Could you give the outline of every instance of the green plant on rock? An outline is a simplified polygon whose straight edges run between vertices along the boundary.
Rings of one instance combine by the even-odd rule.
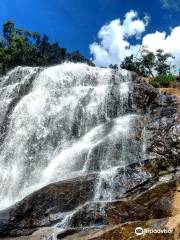
[[[156,80],[155,79],[151,81],[150,82],[150,83],[153,87],[158,88],[160,87],[160,83]]]
[[[151,81],[150,80],[150,84],[156,88],[163,87],[169,87],[170,83],[175,82],[176,80],[176,79],[173,75],[169,74],[167,75],[160,75],[156,77]]]

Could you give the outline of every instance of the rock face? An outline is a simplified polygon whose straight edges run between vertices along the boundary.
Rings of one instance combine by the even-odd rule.
[[[48,186],[43,188],[39,191],[35,192],[24,199],[24,200],[13,207],[6,210],[0,212],[0,237],[6,236],[7,234],[16,235],[27,234],[35,231],[38,227],[51,225],[57,221],[61,221],[64,216],[60,213],[69,212],[71,211],[80,205],[84,204],[88,199],[92,198],[94,186],[95,175],[90,175],[86,177],[81,177],[68,181],[61,182],[52,184]]]
[[[169,219],[158,219],[154,219],[156,220],[140,221],[128,222],[128,223],[116,225],[114,226],[108,227],[102,230],[91,231],[87,232],[86,231],[74,234],[74,235],[67,237],[64,238],[64,240],[72,240],[76,239],[81,240],[116,240],[120,239],[125,240],[130,239],[134,240],[138,239],[145,240],[155,240],[153,239],[162,240],[170,240],[174,239],[178,240],[179,238],[179,226],[178,228],[179,220],[178,223],[175,228],[174,226],[174,231],[168,230],[166,227]],[[144,234],[139,236],[135,235],[135,229],[139,227],[140,225],[144,232]],[[176,221],[177,224],[177,220],[175,217],[171,217],[173,218],[170,218],[171,221]],[[152,232],[154,229],[154,234],[153,232],[149,233],[145,233],[149,228]],[[158,233],[156,232],[165,230],[167,231],[164,233]]]
[[[179,218],[180,214],[180,207],[178,210],[178,205],[174,205],[177,195],[180,197],[178,187],[180,183],[179,180],[179,172],[175,172],[168,175],[159,177],[159,180],[156,179],[155,185],[148,183],[144,184],[144,186],[139,186],[138,189],[128,193],[125,198],[116,202],[107,204],[104,209],[105,213],[101,216],[99,215],[98,206],[96,206],[96,221],[102,219],[106,222],[107,227],[97,230],[98,229],[80,231],[80,228],[75,228],[78,230],[70,230],[65,233],[61,233],[57,234],[57,239],[61,239],[72,240],[76,239],[81,240],[110,239],[115,240],[119,238],[124,240],[129,239],[136,239],[135,228],[140,226],[144,229],[166,230],[169,231],[166,235],[164,233],[156,235],[158,233],[150,234],[144,234],[140,239],[179,239],[179,226],[180,222]],[[49,240],[52,233],[52,229],[50,226],[45,228],[45,222],[43,226],[39,226],[36,228],[22,228],[21,231],[13,231],[9,232],[12,236],[25,235],[29,234],[36,230],[33,235],[6,239],[25,239],[34,240],[43,239],[43,236],[49,236]],[[80,212],[75,215],[71,224],[78,224],[81,220],[81,224],[86,222],[86,227],[90,220],[92,224],[93,215],[91,211],[82,212],[86,210],[82,208]],[[36,197],[42,195],[41,191],[34,194],[34,201],[36,201]],[[27,219],[28,216],[24,217],[20,214],[21,219]],[[51,213],[55,210],[48,209]],[[28,227],[27,222],[24,226]],[[29,215],[29,219],[33,217]],[[55,193],[58,193],[57,188]],[[55,212],[58,212],[57,207]],[[151,185],[151,189],[149,190],[150,185]],[[25,198],[24,202],[26,202]]]
[[[178,239],[179,230],[177,217],[180,213],[180,207],[178,207],[179,192],[178,188],[180,179],[180,129],[177,112],[178,102],[174,96],[160,93],[133,74],[128,90],[128,94],[123,82],[119,83],[121,76],[114,72],[115,79],[111,76],[110,81],[111,85],[105,104],[106,112],[97,111],[97,117],[93,112],[93,121],[88,122],[87,107],[90,100],[88,96],[81,98],[76,109],[75,118],[70,130],[65,122],[64,128],[67,128],[68,138],[72,137],[71,141],[75,140],[82,144],[81,138],[91,150],[89,152],[83,144],[83,151],[80,144],[74,145],[75,153],[74,157],[78,163],[75,170],[78,171],[86,158],[81,176],[69,176],[68,180],[59,181],[46,186],[28,196],[21,201],[5,210],[0,211],[0,238],[9,239],[38,240],[49,239],[84,240],[137,239],[134,231],[136,227],[160,229],[174,229],[172,234],[143,234],[139,239]],[[123,90],[119,96],[116,89],[123,86]],[[57,167],[54,171],[57,176],[62,170]],[[128,126],[128,138],[126,134],[126,122],[130,122]],[[95,129],[86,134],[86,127]],[[85,127],[84,117],[89,124]],[[94,108],[95,103],[89,105]],[[122,158],[122,165],[118,162]],[[63,134],[58,129],[58,134]],[[176,220],[176,225],[171,223]],[[55,145],[58,141],[57,135]],[[69,151],[66,155],[73,152]]]

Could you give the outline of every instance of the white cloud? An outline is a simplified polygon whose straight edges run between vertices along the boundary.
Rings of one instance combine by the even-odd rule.
[[[130,55],[133,50],[136,51],[138,46],[130,46],[130,43],[128,41],[129,38],[134,37],[138,40],[140,38],[142,33],[144,32],[148,22],[147,17],[143,20],[138,19],[137,16],[137,12],[131,10],[127,13],[126,13],[124,21],[121,23],[120,19],[116,19],[105,25],[101,28],[98,34],[98,37],[100,41],[100,43],[95,42],[90,45],[90,49],[91,53],[93,56],[94,62],[99,66],[106,66],[112,63],[118,63],[123,60],[125,56]]]
[[[160,0],[161,4],[162,2],[162,7],[166,9],[173,9],[178,11],[180,8],[180,0]]]
[[[180,25],[172,29],[169,35],[165,32],[161,32],[157,31],[153,33],[147,34],[142,37],[142,35],[145,31],[148,24],[147,15],[142,21],[138,17],[137,12],[131,11],[126,14],[123,22],[120,21],[120,19],[116,19],[105,25],[101,28],[98,34],[99,42],[95,42],[90,45],[90,50],[93,57],[94,63],[99,66],[107,66],[112,63],[113,64],[120,64],[124,58],[124,57],[129,56],[132,54],[136,54],[142,46],[146,46],[149,50],[154,52],[158,49],[162,49],[166,52],[170,52],[174,54],[175,58],[172,63],[178,66],[176,67],[180,67],[180,46],[179,42],[180,36]],[[139,39],[140,44],[130,44],[130,40],[133,38]]]
[[[155,52],[156,50],[161,48],[162,49],[166,52],[168,52],[172,53],[175,57],[176,58],[172,60],[172,64],[176,66],[178,69],[180,66],[180,46],[179,42],[180,36],[180,26],[177,26],[170,31],[172,32],[168,35],[167,36],[166,32],[160,32],[156,31],[155,33],[145,35],[142,40],[142,45],[147,46],[149,50]]]

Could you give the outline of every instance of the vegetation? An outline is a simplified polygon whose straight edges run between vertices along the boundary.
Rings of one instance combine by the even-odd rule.
[[[175,82],[176,80],[176,79],[173,75],[169,74],[170,75],[160,75],[156,77],[151,81],[150,82],[151,85],[157,88],[162,87],[167,87],[169,86],[171,82]]]
[[[24,66],[48,66],[57,64],[61,63],[65,61],[80,62],[85,62],[90,65],[94,65],[92,62],[84,57],[77,51],[70,53],[64,48],[60,47],[58,43],[50,43],[48,35],[42,35],[42,36],[38,33],[16,28],[16,27],[13,21],[7,21],[3,26],[2,32],[2,36],[0,39],[0,75],[4,74],[10,69],[19,65]],[[159,49],[154,53],[150,51],[145,48],[141,48],[136,56],[132,55],[125,58],[120,67],[124,69],[136,72],[139,75],[145,77],[152,77],[153,79],[150,83],[155,87],[165,87],[169,86],[170,82],[175,81],[175,79],[170,72],[171,66],[169,61],[174,56]],[[113,69],[118,69],[118,64],[112,65],[108,66]],[[154,74],[158,76],[154,77]]]
[[[146,77],[154,77],[154,73],[156,73],[158,75],[166,75],[170,74],[171,65],[170,65],[169,61],[172,57],[173,59],[173,55],[169,53],[163,53],[165,52],[161,49],[157,50],[156,53],[154,53],[150,51],[145,48],[143,48],[137,53],[138,57],[136,57],[133,55],[126,57],[122,63],[120,67],[124,69],[125,69],[136,72],[141,76]]]
[[[114,64],[110,64],[109,67],[110,68],[116,70],[118,69],[118,65],[116,64],[112,65]]]
[[[3,25],[2,36],[0,40],[0,75],[4,74],[10,69],[14,67],[19,65],[24,66],[47,66],[61,63],[65,61],[81,62],[85,62],[89,64],[89,65],[93,65],[92,62],[87,59],[80,54],[78,50],[71,53],[68,53],[66,49],[59,46],[58,43],[53,43],[49,42],[49,37],[46,35],[41,36],[38,32],[30,32],[26,30],[16,28],[16,27],[13,21],[8,21]]]
[[[153,71],[152,69],[155,63],[155,57],[153,53],[148,51],[149,50],[144,50],[140,52],[140,57],[138,58],[133,55],[130,56],[125,58],[120,67],[123,69],[124,69],[136,72],[138,75],[146,77],[147,76],[152,76],[153,78]]]
[[[126,57],[120,66],[123,70],[124,69],[136,72],[139,75],[145,77],[151,77],[154,79],[149,83],[151,84],[155,87],[160,87],[160,86],[164,87],[168,87],[171,82],[175,81],[175,77],[172,76],[171,72],[171,68],[170,59],[174,58],[172,54],[168,53],[166,53],[161,49],[157,50],[156,53],[154,53],[150,51],[145,48],[142,48],[137,55],[139,56],[137,58],[133,55]],[[156,75],[156,77],[153,76]]]

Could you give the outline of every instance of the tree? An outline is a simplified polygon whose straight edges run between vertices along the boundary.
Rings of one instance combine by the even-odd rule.
[[[144,65],[141,64],[141,61],[140,61],[133,56],[135,55],[130,55],[132,56],[125,57],[124,61],[123,61],[120,66],[123,70],[124,69],[135,72],[139,75],[141,76],[145,76],[146,74],[145,68]]]
[[[174,58],[172,54],[168,53],[163,53],[165,52],[161,49],[159,49],[158,51],[157,49],[156,56],[157,59],[155,65],[155,70],[156,70],[158,75],[165,75],[170,74],[170,70],[171,66],[169,62],[168,64],[168,60],[171,58]]]
[[[114,64],[110,64],[109,67],[110,68],[116,70],[118,69],[118,65],[116,64],[112,65]]]
[[[9,20],[9,21],[6,22],[3,26],[3,35],[5,39],[6,39],[8,44],[10,44],[13,36],[15,33],[15,27],[14,22]]]
[[[142,48],[137,55],[139,56],[135,57],[133,55],[126,57],[125,58],[123,62],[120,64],[121,68],[136,72],[139,75],[145,77],[154,77],[154,74],[161,75],[166,75],[170,74],[171,66],[169,62],[170,58],[173,58],[173,55],[168,53],[164,53],[164,51],[160,49],[155,53],[152,52],[145,48]]]
[[[60,47],[58,43],[51,43],[48,36],[44,34],[42,36],[38,33],[16,28],[16,27],[13,21],[7,21],[3,26],[3,36],[0,40],[0,75],[4,74],[10,69],[18,65],[37,66],[47,66],[61,63],[67,60],[67,61],[80,62],[84,62],[90,65],[95,66],[92,62],[81,55],[79,51],[75,51],[69,54],[66,49]]]
[[[79,51],[73,51],[69,56],[69,60],[75,62],[85,62],[85,58],[81,55]]]
[[[144,68],[144,72],[146,76],[150,76],[154,77],[153,70],[155,63],[155,59],[156,57],[154,53],[149,51],[148,49],[144,49],[144,51],[143,49],[141,53],[142,57],[142,60],[141,58],[140,65],[142,65]]]
[[[136,62],[134,60],[134,56],[132,55],[130,56],[125,57],[123,62],[122,62],[120,66],[122,69],[126,69],[127,70],[136,72],[137,70]]]

